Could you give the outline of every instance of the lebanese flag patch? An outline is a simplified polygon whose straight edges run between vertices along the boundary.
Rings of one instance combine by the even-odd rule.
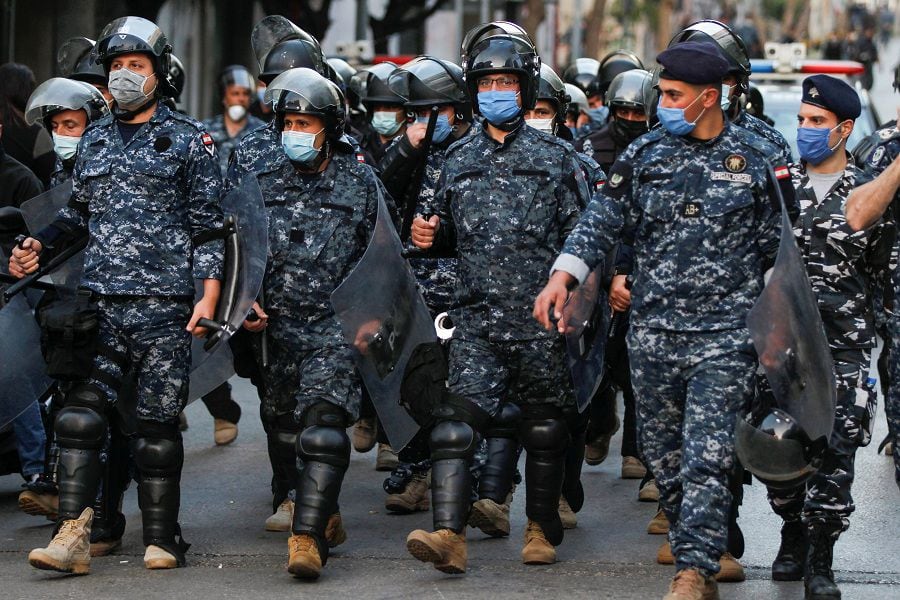
[[[205,149],[210,156],[214,156],[215,152],[215,146],[214,141],[212,137],[209,133],[204,132],[201,136],[201,141],[203,144]]]
[[[774,172],[777,179],[782,179],[786,178],[790,176],[789,170],[787,166],[778,166],[774,168]]]

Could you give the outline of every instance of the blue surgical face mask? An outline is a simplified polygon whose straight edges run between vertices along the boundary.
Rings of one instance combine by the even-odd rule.
[[[519,92],[508,90],[510,91],[491,90],[477,93],[479,111],[489,123],[497,125],[511,121],[521,113],[521,108],[518,104],[518,98]]]
[[[604,125],[608,119],[609,115],[609,107],[604,105],[600,107],[594,108],[589,108],[587,111],[588,116],[590,117],[591,121],[598,125]]]
[[[568,126],[568,128],[572,134],[573,138],[577,137],[577,128],[573,126]]]
[[[319,132],[313,133],[289,131],[282,131],[282,145],[286,154],[291,161],[297,162],[303,164],[310,164],[315,160],[321,149],[314,146],[316,137],[322,130]]]
[[[841,126],[840,122],[835,128],[829,129],[819,128],[799,127],[797,131],[797,146],[801,158],[807,162],[815,166],[821,163],[831,156],[845,138],[842,136],[836,145],[831,148],[828,143],[831,132]]]
[[[381,135],[385,137],[393,136],[399,130],[403,123],[397,121],[397,113],[389,111],[376,111],[373,115],[371,123],[374,130]]]
[[[432,141],[436,143],[441,143],[450,135],[452,128],[446,115],[440,114],[437,118],[434,130],[432,137]],[[428,125],[429,117],[425,116],[416,118],[416,122]]]
[[[54,150],[59,157],[64,161],[72,158],[76,155],[77,147],[81,137],[65,136],[52,133],[52,135]]]
[[[657,109],[657,115],[659,120],[662,125],[669,133],[679,136],[684,136],[693,131],[697,123],[702,116],[706,109],[705,107],[693,122],[688,122],[685,117],[685,111],[687,107],[683,108],[662,107],[660,104]],[[688,106],[688,107],[694,104],[707,90],[703,90]]]

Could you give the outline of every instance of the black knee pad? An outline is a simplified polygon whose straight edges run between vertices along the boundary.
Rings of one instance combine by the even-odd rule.
[[[179,473],[183,464],[184,454],[182,440],[139,438],[133,441],[133,451],[135,463],[143,477],[162,477]]]
[[[432,460],[461,459],[469,459],[473,456],[477,443],[475,433],[470,424],[460,421],[441,421],[432,430],[430,438],[432,455]]]
[[[328,402],[319,402],[304,411],[300,420],[302,430],[314,426],[321,426],[335,428],[345,428],[349,426],[349,415],[344,409]]]
[[[345,469],[349,466],[350,454],[350,441],[344,428],[314,425],[305,429],[297,436],[296,447],[297,455],[305,462],[319,462]]]
[[[518,428],[522,417],[522,412],[518,406],[512,403],[503,403],[500,408],[496,416],[492,419],[485,432],[485,437],[506,438],[515,438],[518,432]]]
[[[564,419],[560,418],[548,418],[544,419],[526,419],[522,421],[520,428],[520,438],[528,453],[554,455],[564,452],[569,440],[569,430]]]
[[[106,436],[108,424],[104,415],[90,406],[65,406],[57,416],[54,429],[60,447],[83,449],[99,449],[103,446]]]

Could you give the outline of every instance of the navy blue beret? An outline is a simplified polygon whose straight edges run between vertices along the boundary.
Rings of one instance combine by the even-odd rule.
[[[663,68],[660,78],[677,80],[693,84],[720,83],[729,71],[729,64],[717,44],[709,42],[686,41],[674,44],[660,53],[657,57],[657,61]]]
[[[802,102],[822,108],[832,112],[842,121],[847,119],[854,120],[861,115],[861,105],[858,93],[849,83],[837,78],[822,74],[818,74],[806,78],[802,84]]]

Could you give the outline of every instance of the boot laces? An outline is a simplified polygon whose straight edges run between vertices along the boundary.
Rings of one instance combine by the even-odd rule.
[[[307,552],[313,549],[318,553],[318,549],[314,539],[310,536],[301,534],[302,535],[293,535],[289,540],[291,552],[294,553],[302,553]]]
[[[528,540],[535,539],[533,538],[545,539],[545,536],[540,524],[533,520],[529,520],[526,529],[526,536]]]
[[[65,520],[53,540],[55,542],[62,545],[69,546],[78,541],[81,536],[81,531],[77,520]]]
[[[674,593],[688,593],[696,588],[698,584],[702,586],[705,582],[698,571],[691,569],[685,569],[676,574],[671,584],[670,591]]]

